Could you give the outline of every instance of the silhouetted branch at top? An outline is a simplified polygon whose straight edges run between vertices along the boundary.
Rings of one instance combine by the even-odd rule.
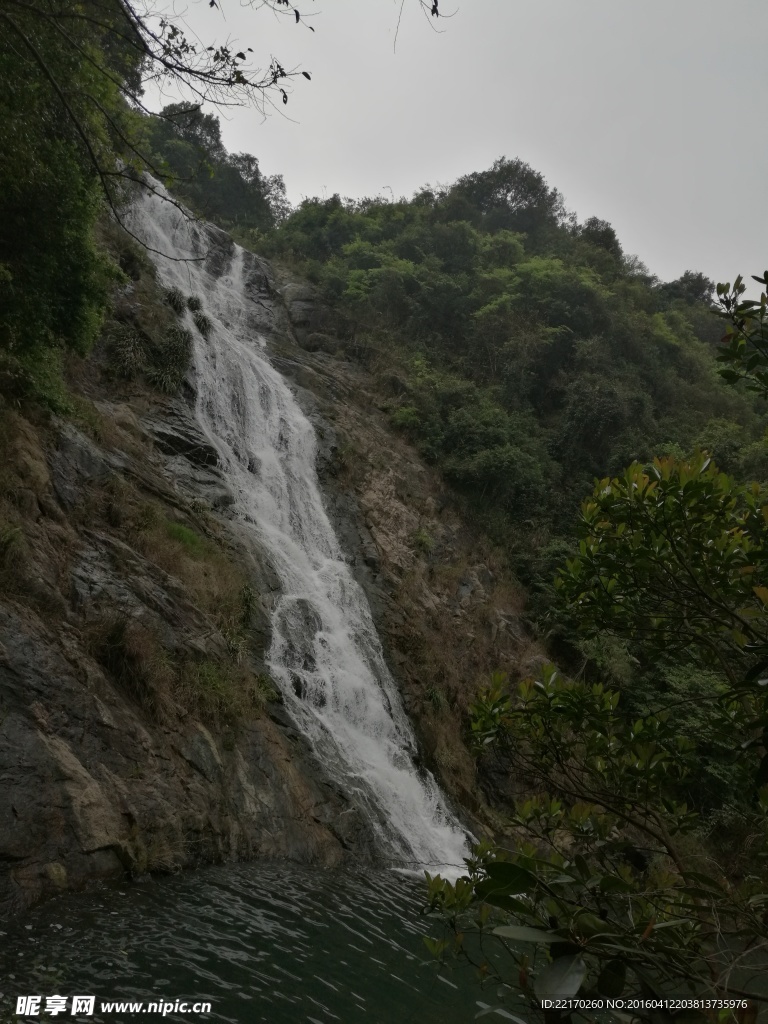
[[[98,179],[107,202],[116,220],[126,228],[119,211],[119,183],[128,179],[149,187],[140,172],[144,169],[162,179],[163,170],[144,147],[127,112],[152,113],[143,100],[144,88],[150,83],[167,85],[191,98],[197,106],[209,101],[217,106],[253,103],[263,115],[278,98],[287,105],[289,82],[300,75],[309,79],[309,71],[288,70],[274,56],[265,69],[252,64],[252,47],[237,47],[231,40],[205,45],[195,40],[181,17],[166,3],[155,5],[147,0],[90,0],[86,6],[70,0],[4,0],[0,21],[7,43],[32,66],[36,68],[60,107],[61,115]],[[305,23],[302,14],[283,0],[254,0],[251,6],[290,16],[294,23]],[[76,61],[93,71],[86,86],[80,78],[76,86],[69,67]],[[103,87],[112,87],[112,97],[123,96],[123,105],[105,102]],[[105,147],[102,128],[113,144]],[[208,0],[210,6],[220,6],[223,0]],[[89,109],[97,111],[100,122],[89,115]]]
[[[88,5],[75,5],[69,0],[5,0],[5,7],[45,21],[71,42],[73,38],[66,28],[81,25],[117,40],[128,52],[132,52],[139,73],[121,83],[121,88],[127,97],[140,105],[144,84],[163,81],[189,91],[200,102],[234,104],[263,99],[270,91],[277,90],[286,103],[286,93],[279,83],[300,75],[309,78],[309,72],[288,71],[273,57],[266,69],[253,66],[249,56],[253,51],[251,47],[238,48],[232,40],[206,45],[194,40],[183,18],[174,13],[169,4],[154,4],[146,0],[89,0]],[[307,23],[300,12],[288,7],[287,0],[255,0],[249,5],[257,9],[267,7],[277,14],[288,12],[296,23]],[[222,7],[225,0],[207,0],[210,6]]]

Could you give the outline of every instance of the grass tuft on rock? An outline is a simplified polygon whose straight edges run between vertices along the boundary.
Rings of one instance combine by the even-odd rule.
[[[199,557],[205,553],[206,547],[204,539],[194,531],[180,523],[169,521],[165,523],[165,529],[169,537],[181,544],[189,553]]]
[[[148,369],[146,376],[148,381],[152,387],[164,394],[171,395],[175,394],[180,387],[181,379],[178,373],[168,367],[152,368]]]
[[[159,721],[167,721],[173,709],[173,687],[175,674],[170,660],[153,629],[138,621],[116,613],[104,616],[92,626],[87,640],[90,653],[102,667],[142,708],[150,717]]]
[[[151,364],[146,373],[147,379],[152,386],[166,394],[175,394],[181,385],[189,363],[192,344],[192,337],[189,331],[177,325],[172,325],[166,331],[159,342],[153,346],[151,354]]]
[[[146,369],[147,359],[147,353],[141,337],[137,330],[126,324],[116,324],[111,333],[110,358],[112,366],[118,377],[130,380],[134,378]]]
[[[179,315],[183,313],[186,307],[186,299],[183,292],[178,288],[174,286],[167,290],[165,294],[166,303]]]
[[[197,329],[204,338],[208,338],[213,326],[211,319],[202,311],[195,311],[192,315],[193,320]]]

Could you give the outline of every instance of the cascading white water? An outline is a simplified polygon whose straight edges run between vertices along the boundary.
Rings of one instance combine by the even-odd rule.
[[[414,766],[415,740],[384,658],[365,595],[350,573],[324,508],[315,467],[316,443],[314,431],[285,382],[266,359],[264,338],[258,333],[255,300],[249,293],[249,281],[261,276],[255,257],[223,239],[217,230],[190,224],[175,207],[156,195],[143,195],[132,208],[132,230],[158,253],[187,257],[209,252],[201,262],[177,262],[152,253],[162,283],[199,296],[213,326],[207,341],[195,330],[196,417],[219,455],[221,467],[237,500],[233,510],[252,528],[281,581],[281,593],[273,612],[268,667],[282,691],[287,709],[331,775],[363,810],[375,830],[385,855],[401,866],[460,866],[467,851],[467,837],[447,808],[432,775]]]

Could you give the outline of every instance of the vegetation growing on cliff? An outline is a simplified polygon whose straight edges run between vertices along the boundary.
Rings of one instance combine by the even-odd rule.
[[[201,216],[236,234],[245,243],[258,241],[260,233],[273,227],[289,210],[283,178],[279,175],[266,177],[261,173],[257,157],[247,153],[229,154],[222,143],[219,120],[215,115],[203,113],[197,103],[177,103],[165,107],[159,116],[147,119],[143,126],[154,165],[164,171],[164,176],[175,196]]]
[[[748,1020],[765,994],[759,982],[767,951],[768,756],[766,752],[768,637],[766,570],[767,491],[757,483],[737,484],[700,452],[691,461],[662,457],[645,469],[636,462],[619,478],[599,480],[581,510],[578,553],[561,569],[556,585],[562,613],[576,635],[615,638],[646,672],[621,689],[605,687],[594,665],[579,678],[565,679],[552,667],[512,688],[499,676],[472,709],[472,730],[478,755],[500,748],[505,766],[518,775],[523,790],[512,811],[520,839],[514,851],[480,847],[467,880],[452,885],[439,878],[430,882],[430,906],[445,917],[455,931],[452,941],[440,940],[432,949],[464,952],[464,929],[485,931],[505,942],[517,969],[517,989],[534,1004],[549,997],[638,997],[645,1002],[633,1014],[652,1020],[675,1020],[663,996],[727,997],[736,1020]],[[741,279],[718,288],[722,316],[730,321],[722,361],[757,392],[766,394],[764,338],[766,299],[744,300]],[[703,1021],[710,1018],[706,1008],[696,1004],[685,1011]],[[545,1019],[557,1020],[567,1014],[545,1011]],[[758,282],[768,287],[768,272]]]
[[[714,285],[692,271],[665,285],[625,252],[610,225],[593,217],[581,224],[565,212],[562,198],[540,175],[519,160],[500,159],[487,171],[468,175],[447,188],[422,190],[410,202],[306,200],[269,238],[270,251],[308,274],[337,313],[348,352],[391,376],[391,416],[498,537],[517,550],[519,571],[534,582],[554,540],[573,531],[575,509],[594,477],[617,472],[633,458],[644,460],[661,451],[691,451],[700,444],[728,462],[727,468],[765,478],[768,466],[761,436],[764,421],[751,402],[725,387],[716,375],[713,345],[719,333],[708,309]]]
[[[550,961],[538,964],[520,954],[519,988],[535,995],[585,992],[658,994],[668,982],[721,991],[734,965],[730,949],[766,949],[766,708],[764,680],[768,651],[765,539],[768,468],[762,407],[718,378],[711,281],[692,271],[663,284],[625,252],[610,225],[593,217],[580,225],[540,174],[518,160],[503,159],[444,188],[422,190],[409,202],[309,200],[288,217],[281,178],[263,178],[255,156],[225,152],[217,120],[193,103],[174,104],[153,120],[138,113],[141,69],[156,43],[170,62],[184,60],[186,41],[170,25],[153,41],[121,21],[131,4],[105,4],[98,21],[73,17],[70,37],[35,5],[13,4],[0,45],[0,391],[15,405],[42,400],[55,410],[65,408],[58,367],[66,353],[86,354],[104,327],[110,287],[119,280],[140,302],[116,300],[104,334],[109,374],[173,394],[183,379],[192,336],[176,319],[184,314],[204,337],[212,325],[197,299],[172,291],[162,299],[140,252],[97,225],[106,204],[118,209],[121,197],[113,182],[150,165],[176,184],[177,196],[253,244],[260,242],[312,279],[333,311],[342,348],[379,375],[393,425],[409,437],[507,553],[512,566],[538,596],[530,621],[548,631],[569,675],[547,668],[534,680],[498,680],[476,701],[470,725],[479,750],[517,773],[526,790],[509,814],[522,839],[515,853],[481,850],[466,884],[434,883],[431,899],[455,923],[480,901],[526,922],[500,925],[497,936],[543,947]],[[248,584],[186,518],[125,522],[125,510],[107,495],[99,525],[125,531],[149,561],[178,577],[217,628],[220,657],[181,655],[173,663],[152,629],[108,615],[92,625],[91,654],[153,717],[181,702],[209,719],[257,707],[268,686],[240,662],[247,651]],[[727,379],[766,393],[765,301],[746,303],[739,282],[716,290],[731,331],[720,355]],[[26,555],[22,507],[4,509],[0,546],[1,576],[22,600],[42,600],[20,569]],[[214,88],[247,87],[239,54],[220,51],[201,74]],[[434,547],[430,533],[419,526],[411,542],[426,558]],[[436,714],[447,704],[441,688],[427,691]],[[553,589],[548,578],[565,553],[571,556]],[[277,65],[264,82],[279,89],[286,73]],[[577,519],[576,508],[596,476],[598,481]]]
[[[717,346],[722,329],[713,316],[713,284],[694,272],[663,285],[623,252],[610,226],[593,219],[581,225],[565,214],[559,195],[521,162],[500,160],[489,170],[405,203],[307,201],[273,234],[271,251],[309,273],[335,312],[348,355],[366,362],[390,389],[390,414],[507,551],[517,571],[546,597],[546,616],[538,615],[571,675],[549,669],[519,684],[500,675],[472,709],[472,729],[482,764],[512,773],[519,796],[509,810],[517,840],[510,849],[480,848],[467,882],[431,884],[431,903],[455,926],[454,947],[462,951],[466,929],[497,930],[517,961],[513,987],[527,996],[679,993],[741,989],[755,996],[749,975],[765,947],[765,865],[757,854],[766,843],[765,694],[757,680],[765,667],[765,486],[768,468],[763,408],[742,391],[728,390],[717,371],[718,352],[729,381],[745,376],[753,391],[764,392],[765,302],[744,303],[742,282],[717,288],[722,314],[732,321],[727,349]],[[570,554],[556,591],[547,580]],[[749,951],[734,977],[734,947]],[[580,520],[573,513],[597,476]]]
[[[102,110],[121,111],[118,88],[77,53],[79,47],[89,56],[105,44],[107,27],[98,31],[76,21],[72,26],[73,48],[46,19],[34,17],[19,4],[16,12],[3,11],[0,39],[0,190],[3,200],[0,221],[0,378],[3,390],[18,398],[40,391],[55,401],[55,384],[51,382],[47,364],[68,348],[84,353],[93,344],[100,327],[109,285],[116,272],[94,243],[94,226],[100,210],[101,190],[73,123],[62,117],[62,98],[50,82],[49,71],[54,69],[71,110],[88,129],[94,155],[107,161],[112,157],[113,139]]]
[[[261,109],[275,97],[287,103],[291,80],[310,73],[286,69],[273,57],[263,69],[254,63],[250,46],[238,50],[228,43],[206,46],[191,37],[182,17],[169,6],[156,8],[139,0],[93,0],[85,5],[66,0],[10,0],[0,11],[0,363],[0,390],[15,406],[32,400],[62,411],[67,405],[61,371],[68,352],[87,353],[100,333],[114,283],[121,278],[113,248],[97,241],[97,223],[108,216],[122,222],[126,191],[146,169],[176,184],[178,196],[205,215],[242,230],[270,227],[286,206],[280,177],[262,178],[255,158],[247,154],[227,155],[221,145],[216,118],[200,112],[203,101],[252,102]],[[151,117],[142,95],[147,81],[171,83],[191,99],[168,107],[157,117]],[[252,5],[301,23],[301,14],[279,0],[260,0]],[[168,391],[173,375],[163,374],[161,384]],[[202,175],[210,179],[205,192],[199,186]],[[120,347],[130,358],[130,343]]]

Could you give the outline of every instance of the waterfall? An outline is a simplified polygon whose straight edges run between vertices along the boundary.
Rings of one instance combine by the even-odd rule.
[[[467,837],[448,809],[432,775],[416,767],[414,735],[385,662],[366,597],[349,570],[325,510],[316,471],[315,432],[283,378],[268,362],[265,339],[258,329],[263,320],[262,304],[253,295],[253,281],[263,278],[256,259],[213,227],[191,222],[159,195],[144,194],[131,209],[131,229],[151,248],[161,284],[198,295],[213,326],[206,340],[193,327],[197,420],[219,455],[220,466],[235,497],[234,511],[265,551],[280,581],[281,591],[272,614],[272,637],[266,663],[281,691],[287,710],[325,768],[372,825],[384,856],[396,866],[460,867],[467,852]],[[206,258],[191,262],[168,259],[170,255]]]

